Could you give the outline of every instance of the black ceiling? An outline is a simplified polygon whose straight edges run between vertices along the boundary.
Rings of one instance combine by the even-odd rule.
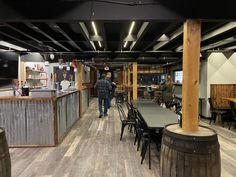
[[[202,41],[201,43],[202,55],[210,50],[224,50],[233,49],[236,44],[236,24],[228,19],[234,19],[235,13],[230,12],[232,5],[227,4],[227,0],[222,4],[221,13],[214,12],[220,7],[215,1],[216,6],[203,5],[202,1],[193,1],[175,0],[174,3],[169,0],[162,0],[156,1],[152,0],[136,1],[90,1],[74,0],[40,1],[32,3],[30,0],[16,1],[0,1],[0,34],[0,41],[4,41],[26,48],[29,52],[54,53],[59,56],[64,55],[69,59],[75,57],[82,60],[93,61],[108,61],[113,62],[136,61],[140,63],[156,63],[161,64],[181,62],[182,54],[181,50],[183,35],[182,27],[183,21],[186,17],[204,17],[203,19],[218,17],[216,18],[202,21]],[[129,29],[133,20],[136,22],[131,36],[128,36]],[[91,22],[93,19],[97,28],[98,36],[95,36]],[[161,6],[164,6],[162,14],[152,11]],[[167,39],[160,41],[159,38],[163,38],[163,33]],[[140,16],[140,13],[146,13],[146,16]],[[0,49],[8,49],[5,47],[0,45]],[[129,7],[133,10],[128,15]],[[127,45],[125,48],[124,43],[128,40]],[[101,41],[102,46],[100,47],[98,41]],[[99,6],[105,4],[104,9]],[[107,10],[108,7],[115,8]],[[223,19],[222,13],[226,15]],[[99,14],[97,14],[99,7],[100,9]],[[8,7],[8,9],[3,9],[3,7]]]

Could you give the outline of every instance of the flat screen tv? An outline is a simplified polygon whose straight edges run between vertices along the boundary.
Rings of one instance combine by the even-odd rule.
[[[0,53],[0,87],[4,85],[8,85],[12,84],[12,80],[18,78],[18,55],[16,53],[12,52],[6,52],[4,53]]]

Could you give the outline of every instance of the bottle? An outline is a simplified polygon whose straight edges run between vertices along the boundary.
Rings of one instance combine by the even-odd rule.
[[[22,80],[22,85],[23,83],[22,88],[22,96],[29,96],[29,88],[27,84],[27,82],[24,83],[24,85]]]

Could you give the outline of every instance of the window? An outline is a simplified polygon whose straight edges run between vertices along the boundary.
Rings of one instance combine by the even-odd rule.
[[[174,74],[174,79],[175,83],[182,83],[183,77],[183,71],[175,71]]]

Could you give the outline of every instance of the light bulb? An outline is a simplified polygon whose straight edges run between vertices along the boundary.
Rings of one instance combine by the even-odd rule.
[[[66,69],[68,71],[70,71],[70,66],[67,66]]]
[[[62,70],[63,68],[63,66],[61,65],[59,65],[59,69]]]
[[[54,54],[50,54],[50,59],[53,60],[54,60],[55,57]]]
[[[77,68],[74,68],[74,72],[77,72]]]
[[[7,62],[6,64],[5,62],[3,65],[4,68],[7,68],[8,66]]]

